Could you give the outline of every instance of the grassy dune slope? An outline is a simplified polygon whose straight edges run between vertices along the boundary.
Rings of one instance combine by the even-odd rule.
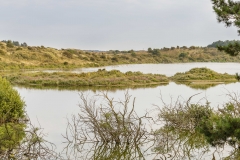
[[[197,62],[240,62],[240,56],[232,57],[228,55],[221,52],[214,48],[201,48],[197,47],[189,49],[164,49],[160,50],[160,54],[153,54],[146,51],[109,51],[95,52],[85,51],[73,49],[62,49],[60,50],[43,46],[39,47],[30,46],[28,47],[19,47],[15,46],[9,47],[4,43],[0,41],[0,70],[7,70],[30,69],[53,68],[69,68],[90,67],[105,66],[109,65],[126,64],[158,63],[174,63]]]

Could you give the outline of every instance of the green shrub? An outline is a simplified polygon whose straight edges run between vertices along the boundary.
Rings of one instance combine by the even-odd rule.
[[[110,59],[114,62],[118,62],[118,58],[116,57],[114,57]]]
[[[19,144],[19,143],[24,137],[25,133],[24,131],[25,125],[21,120],[26,117],[25,116],[24,108],[25,104],[24,103],[21,99],[17,91],[13,89],[9,82],[7,80],[0,77],[0,153],[6,151],[6,150],[10,150]]]
[[[4,120],[4,122],[14,122],[12,121],[17,120],[20,118],[24,118],[24,108],[25,104],[24,103],[21,99],[20,96],[17,91],[13,89],[9,82],[5,79],[0,77],[0,108],[1,120]]]
[[[95,58],[94,57],[90,57],[91,62],[92,61],[95,61]]]
[[[214,113],[211,117],[207,118],[204,119],[199,126],[198,129],[200,133],[204,134],[206,139],[211,145],[216,146],[222,146],[226,143],[233,147],[239,144],[240,140],[240,127],[239,108],[239,102],[237,101],[233,101],[228,103],[224,104],[223,108],[220,108],[218,113]]]

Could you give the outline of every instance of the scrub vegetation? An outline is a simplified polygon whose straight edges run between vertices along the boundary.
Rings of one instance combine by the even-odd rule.
[[[20,122],[25,118],[24,112],[24,108],[25,106],[18,93],[12,88],[10,84],[7,80],[0,77],[0,156],[1,158],[1,153],[7,152],[8,150],[13,148],[16,147],[23,138],[25,135],[24,131],[25,127],[26,127],[24,123]]]
[[[14,90],[9,82],[5,78],[0,77],[0,159],[3,160],[28,159],[52,159],[58,157],[56,153],[54,152],[53,147],[54,145],[45,140],[45,136],[42,132],[42,128],[35,127],[32,125],[25,111],[25,104],[16,90]]]
[[[81,74],[65,72],[56,72],[52,73],[40,72],[26,72],[20,73],[22,72],[12,73],[5,73],[4,77],[8,79],[11,83],[21,85],[30,85],[51,86],[125,86],[146,85],[150,85],[167,83],[169,82],[168,78],[164,75],[156,74],[144,74],[140,72],[134,72],[128,71],[130,72],[123,73],[117,70],[106,71],[105,69],[100,69],[96,72],[82,73]]]
[[[227,160],[234,159],[239,159],[240,155],[239,142],[240,144],[239,129],[240,124],[239,111],[239,95],[235,94],[228,94],[230,100],[222,106],[214,109],[210,104],[210,102],[206,101],[206,104],[191,103],[191,99],[195,96],[190,97],[186,102],[180,102],[178,99],[176,103],[159,107],[159,120],[164,125],[160,129],[155,131],[157,138],[158,143],[156,143],[155,150],[163,158],[167,156],[176,157],[173,159],[205,159],[204,154],[210,151],[211,147],[217,149],[206,159],[223,159]],[[221,154],[226,146],[229,150],[225,156],[226,157],[221,157],[220,152]],[[216,158],[216,156],[220,156],[220,158]]]
[[[230,101],[217,109],[213,109],[209,102],[201,103],[196,103],[192,102],[192,98],[197,95],[192,96],[186,101],[178,99],[167,105],[161,97],[162,105],[155,105],[151,111],[140,117],[135,111],[135,98],[131,100],[131,96],[125,92],[125,99],[119,101],[108,96],[106,92],[92,97],[86,95],[80,94],[81,102],[79,106],[80,112],[73,115],[68,121],[68,126],[64,136],[67,145],[65,149],[67,155],[76,159],[106,159],[120,157],[120,159],[144,159],[148,156],[147,150],[151,150],[151,154],[156,159],[167,159],[167,157],[174,159],[239,159],[240,155],[239,145],[240,141],[239,134],[239,128],[240,124],[239,115],[239,95],[235,94],[228,94]],[[220,155],[227,146],[229,152]],[[150,146],[141,149],[140,146]],[[97,101],[101,101],[100,105]],[[151,113],[154,113],[154,117]]]
[[[73,87],[73,89],[85,89],[81,87],[98,87],[99,90],[102,87],[109,89],[113,87],[124,88],[129,87],[143,87],[160,85],[164,85],[169,83],[169,81],[173,81],[179,84],[184,84],[193,88],[205,89],[222,83],[228,83],[237,82],[239,79],[239,75],[230,75],[226,73],[222,74],[211,70],[207,68],[194,68],[184,73],[176,73],[173,77],[168,77],[164,75],[158,74],[144,74],[140,72],[133,72],[129,71],[125,73],[120,72],[119,70],[115,70],[107,71],[104,69],[100,69],[96,72],[81,73],[61,72],[55,72],[51,73],[45,72],[2,72],[2,76],[8,80],[15,85],[20,85],[39,88],[54,87],[66,88]]]
[[[177,82],[186,81],[197,82],[201,83],[218,82],[236,82],[237,80],[237,75],[239,74],[234,75],[230,75],[226,73],[223,74],[219,73],[216,72],[207,68],[194,68],[184,73],[177,73],[172,77],[170,78],[174,81],[179,81]]]
[[[40,46],[31,46],[23,45],[17,46],[15,41],[8,41],[6,42],[0,42],[0,70],[9,70],[32,69],[47,69],[45,68],[54,69],[80,68],[83,67],[95,67],[112,65],[125,64],[133,64],[156,63],[176,63],[199,62],[240,62],[240,56],[230,56],[219,51],[215,48],[199,47],[194,46],[188,47],[185,46],[181,47],[178,46],[176,47],[157,49],[148,48],[148,51],[133,51],[135,50],[123,51],[114,50],[106,51],[87,51],[75,49],[56,49],[48,47]]]

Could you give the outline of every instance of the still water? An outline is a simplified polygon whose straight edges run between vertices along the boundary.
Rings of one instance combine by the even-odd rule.
[[[220,73],[225,73],[234,74],[240,72],[240,63],[177,63],[175,64],[138,64],[124,65],[112,66],[93,68],[86,68],[76,69],[72,71],[77,73],[84,72],[93,72],[99,70],[97,69],[101,69],[105,68],[107,70],[111,70],[115,69],[116,70],[120,70],[121,72],[134,71],[139,71],[143,73],[163,74],[167,76],[173,76],[175,73],[180,72],[185,72],[193,68],[199,67],[198,68],[202,67],[206,67],[211,69]]]
[[[57,145],[57,151],[61,151],[66,144],[63,144],[64,140],[61,134],[65,134],[67,119],[73,114],[77,114],[79,111],[78,105],[80,102],[79,92],[82,92],[91,96],[98,94],[103,91],[93,88],[71,90],[63,89],[65,90],[53,89],[34,89],[23,87],[14,87],[17,89],[26,104],[26,109],[29,116],[34,125],[44,128],[43,132],[47,134],[47,139]],[[240,83],[221,84],[205,89],[197,89],[181,84],[170,82],[168,85],[151,87],[146,88],[124,89],[104,90],[108,92],[109,97],[113,97],[117,100],[124,98],[124,93],[128,92],[132,97],[136,97],[135,106],[135,110],[140,116],[145,114],[145,112],[151,110],[154,105],[162,106],[163,104],[160,98],[161,96],[166,104],[167,104],[178,99],[185,101],[191,96],[198,93],[200,93],[192,99],[192,102],[198,102],[205,103],[207,99],[210,103],[211,107],[220,107],[230,98],[225,95],[231,93],[238,93],[240,90]],[[207,67],[221,73],[225,73],[235,74],[236,72],[240,72],[240,64],[236,63],[187,63],[185,64],[153,64],[131,65],[100,67],[108,70],[117,69],[123,72],[130,71],[139,71],[145,73],[153,73],[164,74],[168,76],[171,76],[178,72],[183,72],[195,67]],[[89,68],[85,69],[74,70],[74,72],[84,72],[97,70],[99,68]]]
[[[198,67],[198,68],[202,67],[206,67],[211,69],[220,73],[225,73],[234,74],[240,72],[240,63],[212,63],[208,62],[210,63],[185,63],[165,64],[138,64],[118,65],[101,67],[87,68],[81,68],[67,71],[76,73],[89,72],[94,72],[98,70],[99,69],[113,70],[120,70],[121,72],[134,71],[132,72],[139,71],[143,73],[163,74],[167,76],[173,76],[175,73],[180,72],[185,72],[191,69],[192,68]],[[65,72],[67,70],[45,70],[42,72],[60,72],[64,71]]]

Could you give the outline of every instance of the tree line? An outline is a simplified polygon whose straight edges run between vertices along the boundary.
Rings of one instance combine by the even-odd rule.
[[[11,48],[15,46],[19,46],[26,47],[28,46],[26,42],[20,43],[17,41],[7,40],[3,40],[1,41],[7,44],[7,47]]]
[[[218,40],[220,41],[216,41],[211,44],[210,44],[206,47],[212,47],[217,48],[219,46],[228,46],[230,44],[239,43],[240,45],[240,40],[228,40],[224,41]]]

